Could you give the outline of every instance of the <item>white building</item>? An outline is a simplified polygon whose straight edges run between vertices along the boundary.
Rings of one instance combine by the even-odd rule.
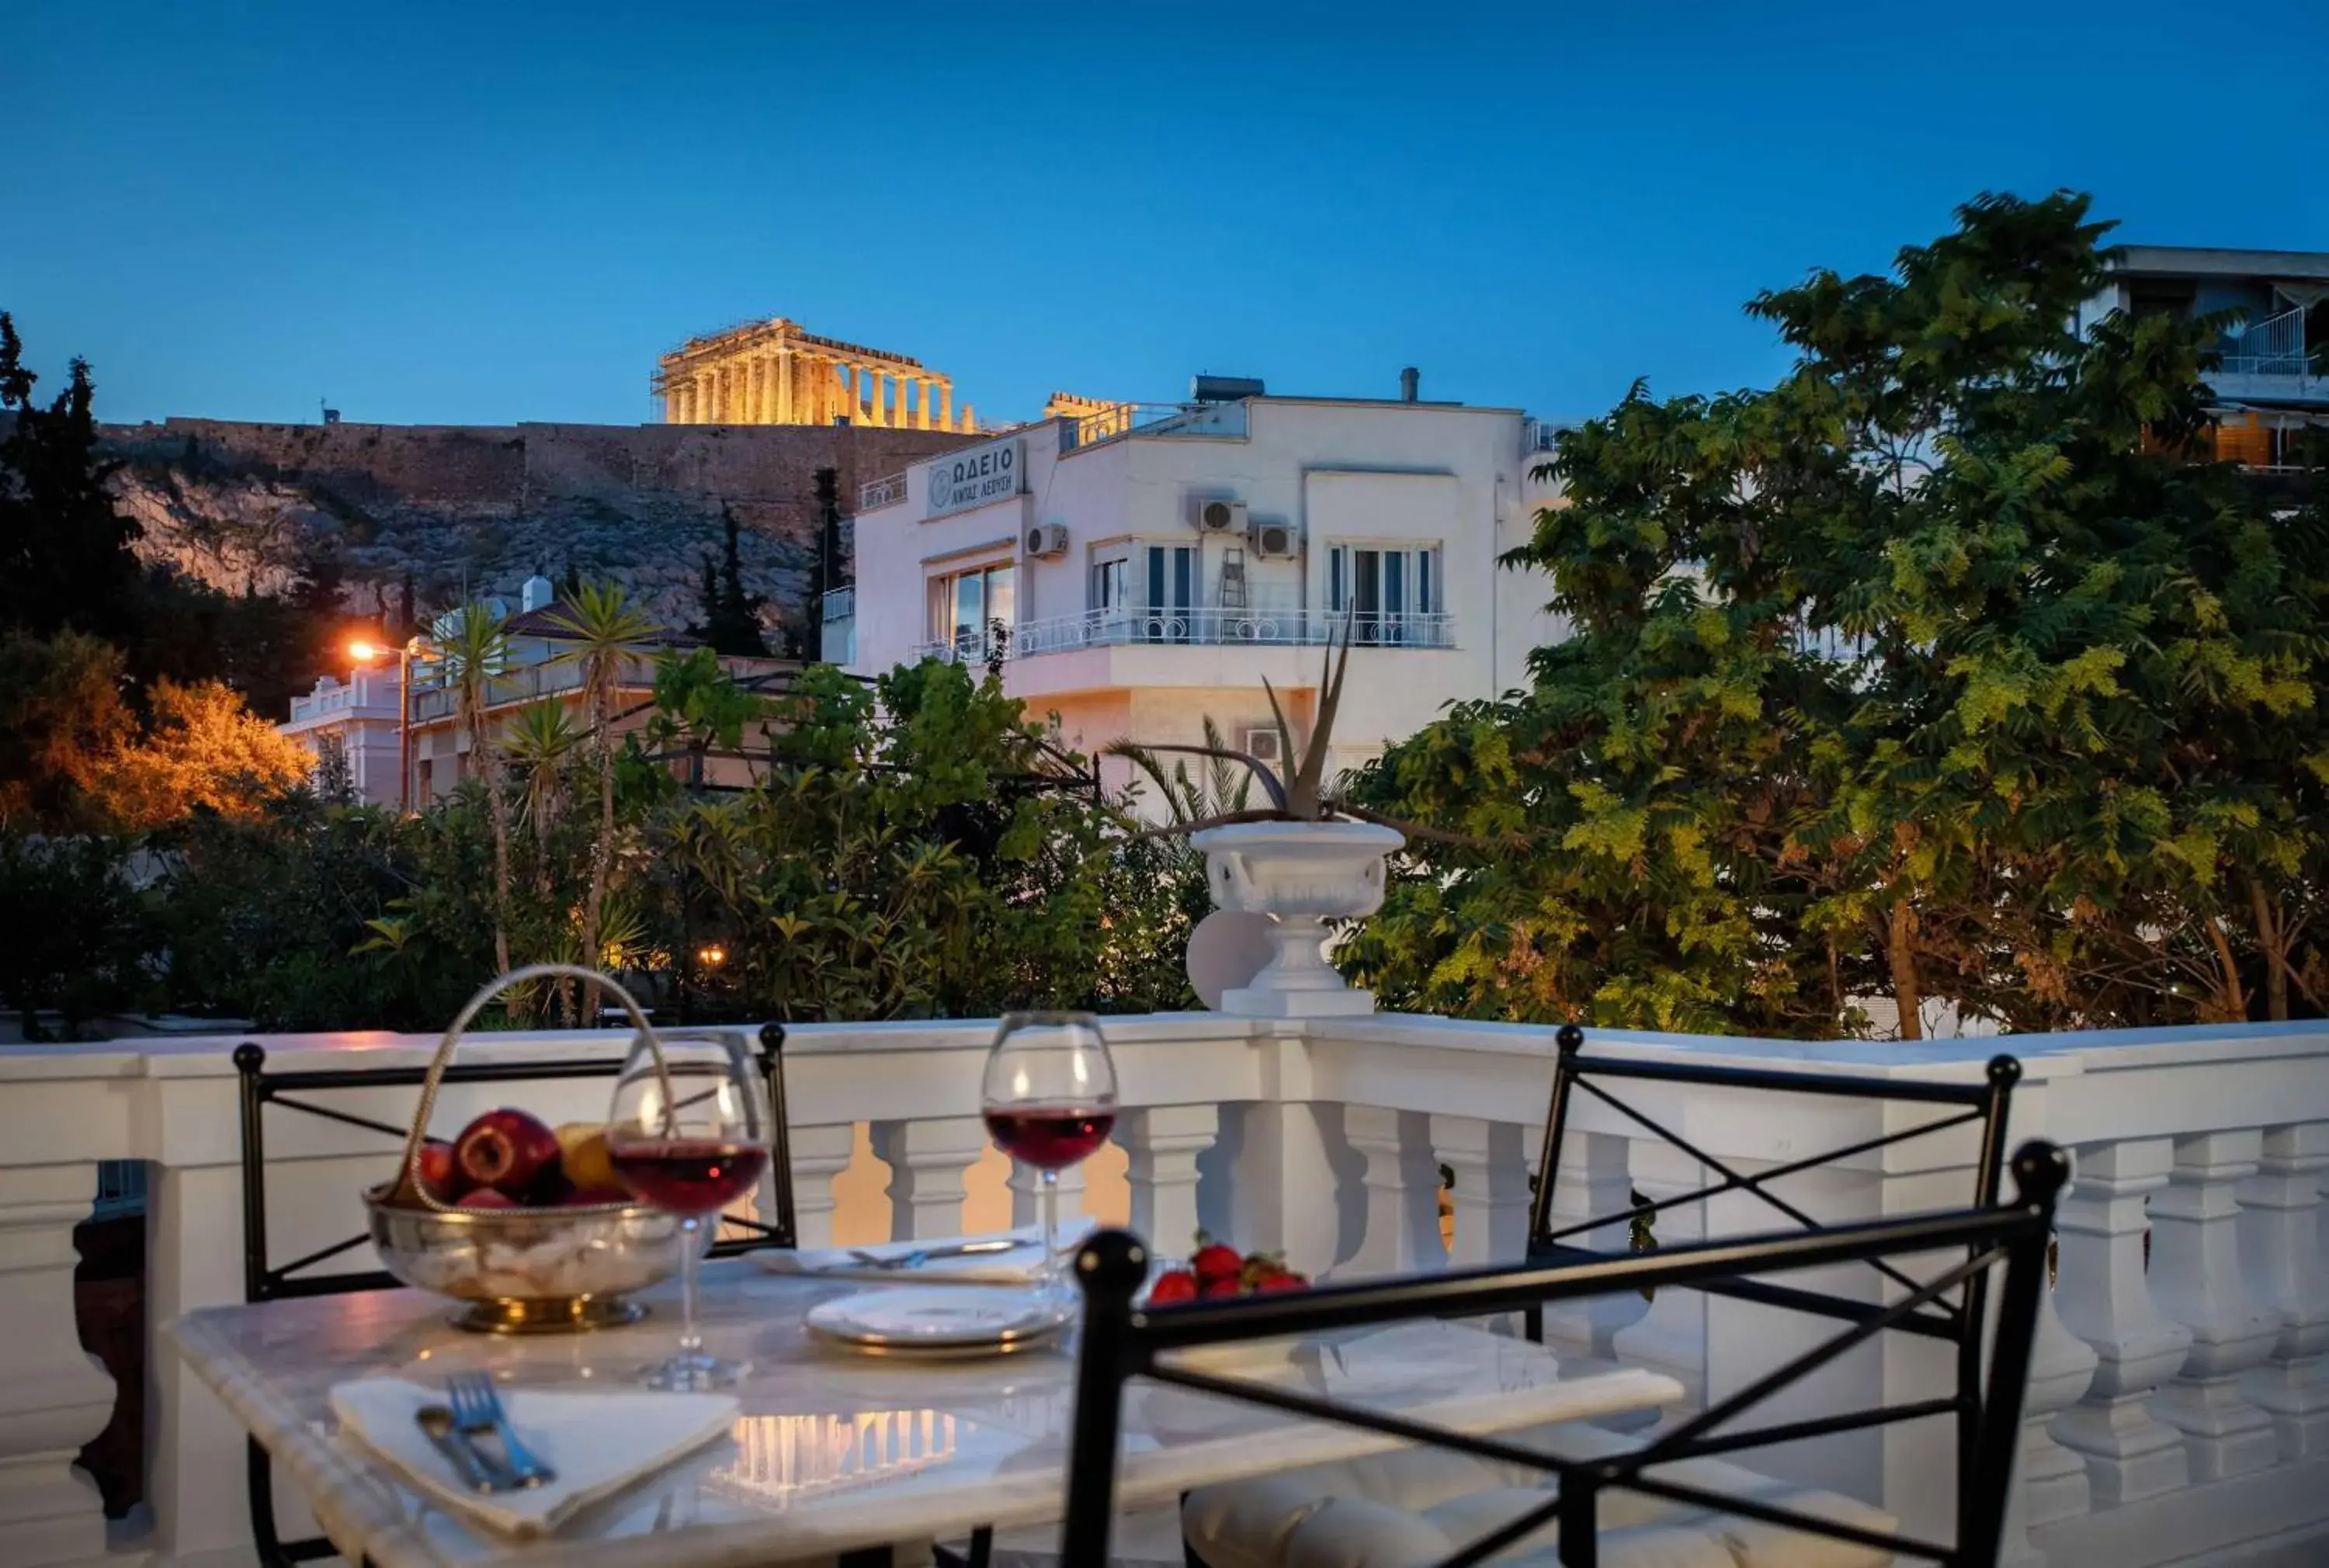
[[[871,675],[926,655],[1001,660],[1006,689],[1037,714],[1056,713],[1065,745],[1089,755],[1111,741],[1194,744],[1210,716],[1231,743],[1267,756],[1272,748],[1265,677],[1287,703],[1297,742],[1306,743],[1328,634],[1347,623],[1354,645],[1331,760],[1337,770],[1364,761],[1434,718],[1450,700],[1492,697],[1528,684],[1527,653],[1559,634],[1542,576],[1498,568],[1499,555],[1526,541],[1549,488],[1531,479],[1550,432],[1517,410],[1414,400],[1396,400],[1266,396],[1257,383],[1199,380],[1198,401],[1159,408],[1124,405],[1028,426],[867,485],[854,525],[854,592],[828,606],[827,646],[850,648],[853,671]],[[1129,782],[1128,764],[1103,764],[1111,784]]]
[[[344,757],[355,795],[370,804],[398,804],[401,710],[400,671],[393,660],[383,669],[355,667],[345,683],[330,675],[320,677],[309,695],[292,698],[289,718],[277,727],[279,733],[301,745],[316,757],[317,769],[334,754]]]

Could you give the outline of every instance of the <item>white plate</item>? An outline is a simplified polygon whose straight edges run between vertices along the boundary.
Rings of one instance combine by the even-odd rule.
[[[819,1303],[806,1313],[804,1324],[813,1335],[874,1353],[953,1354],[1017,1349],[1058,1332],[1067,1319],[1057,1300],[987,1286],[902,1286],[851,1294]]]

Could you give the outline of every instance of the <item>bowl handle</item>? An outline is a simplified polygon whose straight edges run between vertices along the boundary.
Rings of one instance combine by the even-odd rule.
[[[548,962],[520,967],[499,976],[476,993],[457,1014],[441,1039],[429,1064],[403,1153],[401,1184],[429,1209],[447,1213],[454,1207],[438,1199],[420,1179],[420,1157],[442,1079],[466,1028],[482,1009],[511,988],[539,979],[559,978],[594,981],[619,1003],[655,1057],[658,1075],[664,1082],[665,1105],[672,1103],[672,1087],[660,1041],[636,1000],[610,976],[580,965]]]

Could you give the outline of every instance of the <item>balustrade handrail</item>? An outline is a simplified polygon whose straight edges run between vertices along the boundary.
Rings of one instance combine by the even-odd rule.
[[[866,482],[861,485],[859,506],[861,512],[875,510],[902,502],[907,496],[908,477],[905,472],[900,472]]]
[[[2305,343],[2306,309],[2299,306],[2244,325],[2237,337],[2226,333],[2220,353],[2220,369],[2223,373],[2306,377],[2315,369]]]
[[[1353,647],[1447,650],[1456,647],[1454,616],[1438,611],[1363,614],[1297,608],[1107,609],[1022,622],[998,636],[966,636],[917,645],[915,657],[983,661],[997,654],[1007,659],[1102,646],[1319,646],[1348,637]]]
[[[2031,1381],[2022,1502],[2008,1532],[2065,1568],[2230,1556],[2250,1539],[2329,1540],[2328,1465],[2302,1439],[2321,1429],[2317,1357],[2329,1329],[2320,1185],[2329,1168],[2329,1021],[1891,1042],[1800,1042],[1591,1029],[1585,1049],[1613,1058],[1972,1083],[2001,1048],[2023,1063],[2006,1140],[2042,1137],[2075,1148],[2079,1170],[2058,1217],[2060,1271]],[[1202,1013],[1108,1019],[1124,1095],[1117,1138],[1129,1154],[1133,1227],[1177,1250],[1200,1222],[1304,1266],[1357,1275],[1516,1257],[1524,1240],[1531,1162],[1551,1082],[1552,1028],[1399,1015],[1284,1022]],[[0,1218],[61,1238],[99,1197],[100,1160],[151,1162],[148,1333],[178,1311],[237,1299],[234,1067],[239,1034],[0,1048]],[[805,1242],[828,1241],[861,1125],[902,1179],[872,1198],[919,1235],[961,1228],[966,1171],[985,1147],[968,1114],[995,1025],[975,1020],[791,1026],[785,1046],[796,1184]],[[1650,1080],[1629,1101],[1744,1172],[1890,1131],[1932,1108],[1759,1091],[1750,1112],[1704,1087]],[[1687,1387],[1735,1386],[1768,1363],[1747,1305],[1664,1291],[1547,1317],[1553,1340],[1676,1371]],[[153,1468],[155,1516],[166,1547],[224,1549],[240,1526],[240,1452],[199,1388],[154,1362],[147,1429],[174,1446]],[[1589,1097],[1573,1101],[1554,1203],[1565,1224],[1707,1183],[1638,1128]],[[1928,1208],[1976,1154],[1966,1129],[1843,1160],[1805,1198],[1825,1223]],[[306,1169],[279,1186],[295,1211],[269,1220],[286,1247],[344,1231],[358,1178],[397,1151],[352,1152],[345,1132],[292,1131],[290,1117],[267,1154]],[[1919,1524],[1917,1479],[1951,1458],[1906,1427],[1805,1462],[1830,1483]],[[273,1056],[322,1068],[425,1063],[435,1037],[374,1034],[256,1037]],[[0,1337],[0,1440],[50,1365],[51,1337]],[[623,1030],[480,1038],[479,1061],[625,1051]],[[12,1316],[71,1313],[71,1269],[54,1270],[10,1296]],[[1836,1373],[1875,1382],[1892,1404],[1928,1395],[1910,1363]],[[95,1374],[56,1472],[110,1412],[111,1389]],[[1712,1221],[1675,1207],[1655,1216],[1658,1242],[1712,1238]],[[554,1121],[604,1113],[579,1091],[533,1108]],[[1454,1245],[1440,1244],[1439,1167],[1453,1170]],[[61,1401],[45,1381],[36,1392],[50,1422]]]

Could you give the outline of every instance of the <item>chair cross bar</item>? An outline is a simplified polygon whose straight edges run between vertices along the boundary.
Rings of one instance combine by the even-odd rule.
[[[1577,1078],[1577,1086],[1637,1122],[1683,1152],[1729,1178],[1732,1186],[1747,1190],[1811,1231],[1825,1229],[1809,1215],[1731,1169],[1729,1166],[1637,1110],[1618,1100],[1583,1077]],[[1919,1282],[1879,1258],[1869,1258],[1871,1265],[1905,1289],[1917,1291]]]
[[[1915,1313],[1915,1310],[1938,1295],[2003,1262],[2007,1254],[2001,1245],[1981,1250],[1911,1294],[1888,1305],[1866,1319],[1792,1359],[1678,1426],[1631,1459],[1632,1465],[1653,1463],[1671,1455],[1671,1451],[1726,1422],[1861,1343]]]
[[[1902,1552],[1946,1563],[1957,1563],[1961,1556],[1958,1549],[1900,1535],[1874,1531],[1837,1520],[1668,1481],[1636,1475],[1612,1479],[1606,1484],[1676,1501],[1693,1503],[1709,1509],[1853,1542],[1880,1551]]]
[[[1736,1177],[1665,1198],[1636,1204],[1626,1209],[1579,1222],[1537,1238],[1542,1243],[1551,1243],[1624,1220],[1650,1216],[1665,1209],[1741,1188],[1750,1188],[1804,1170],[1921,1136],[1981,1120],[1982,1112],[1975,1110],[1909,1129],[1895,1131],[1832,1150],[1746,1177]]]
[[[1966,1401],[1951,1396],[1752,1429],[1745,1432],[1700,1438],[1680,1446],[1654,1463],[1683,1460],[1916,1420],[1964,1412]]]
[[[368,1235],[357,1234],[269,1271],[270,1279],[279,1283],[298,1272],[368,1243],[371,1238]]]
[[[401,1141],[408,1136],[409,1128],[391,1125],[383,1122],[278,1094],[265,1096],[281,1107],[380,1133]]]

